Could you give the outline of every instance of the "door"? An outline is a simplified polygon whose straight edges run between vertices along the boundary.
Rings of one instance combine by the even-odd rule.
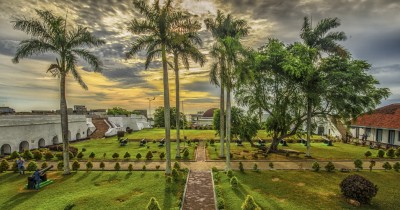
[[[376,132],[376,141],[378,142],[382,142],[382,129],[377,129]]]

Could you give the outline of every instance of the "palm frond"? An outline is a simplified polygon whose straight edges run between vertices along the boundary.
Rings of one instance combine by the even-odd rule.
[[[41,40],[35,39],[27,39],[29,40],[25,40],[21,41],[14,57],[12,60],[13,63],[18,63],[20,59],[22,59],[28,57],[32,55],[39,55],[48,52],[52,52],[57,53],[58,51],[55,47]]]
[[[160,57],[162,51],[160,50],[162,49],[156,49],[152,51],[148,51],[146,55],[145,68],[145,69],[149,69],[148,68],[150,64],[152,60],[153,61],[155,57]]]
[[[84,60],[91,66],[94,68],[94,72],[101,72],[102,68],[101,70],[102,63],[98,58],[89,51],[84,49],[74,49],[70,51],[77,55]]]
[[[132,44],[129,51],[126,53],[126,57],[129,58],[131,57],[138,52],[143,49],[147,46],[157,41],[157,37],[152,36],[148,35],[144,35],[144,36],[137,38]]]
[[[145,33],[153,33],[157,32],[157,28],[154,24],[154,22],[147,20],[142,20],[134,19],[129,23],[128,30],[129,31],[132,33],[138,34]]]
[[[78,27],[78,28],[69,32],[69,40],[67,44],[67,47],[71,48],[78,47],[78,46],[81,47],[83,46],[88,47],[96,47],[106,43],[105,42],[105,41],[101,39],[98,38],[90,33],[87,29],[87,28],[82,27]]]
[[[72,54],[67,54],[66,59],[66,64],[67,72],[65,73],[71,72],[71,73],[76,81],[78,82],[83,89],[88,90],[88,88],[87,86],[82,79],[80,75],[75,67],[76,67],[77,58]]]

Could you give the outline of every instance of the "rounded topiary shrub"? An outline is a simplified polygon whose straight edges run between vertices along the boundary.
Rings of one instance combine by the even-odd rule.
[[[86,163],[86,167],[87,171],[88,171],[92,170],[93,166],[93,163],[90,161],[89,161]]]
[[[54,159],[54,156],[52,152],[48,151],[44,153],[44,157],[46,161],[48,161],[52,159],[53,157]]]
[[[30,171],[35,171],[38,167],[36,162],[32,161],[31,163],[30,161],[27,167],[27,170]]]
[[[114,153],[112,156],[112,158],[116,159],[120,156],[119,155],[118,153]]]
[[[400,163],[398,162],[397,162],[393,165],[393,169],[397,172],[399,172],[400,168]]]
[[[42,159],[43,155],[42,152],[41,152],[38,150],[34,150],[32,151],[33,157],[34,159],[38,161]]]
[[[241,207],[242,210],[261,210],[261,209],[255,202],[252,196],[248,195],[247,194],[246,198]]]
[[[11,159],[15,159],[19,157],[21,155],[16,151],[15,151],[11,153],[10,158]]]
[[[318,172],[320,170],[320,166],[318,162],[316,160],[312,165],[312,167],[313,171]]]
[[[385,162],[382,167],[386,170],[385,171],[393,169],[392,168],[392,167],[390,163],[389,162]]]
[[[363,168],[362,164],[363,166],[363,161],[359,159],[358,159],[354,161],[354,164],[357,171],[364,169]]]
[[[131,156],[129,152],[126,152],[124,155],[125,160],[126,159],[129,159]]]
[[[136,157],[138,160],[141,159],[142,156],[139,152],[136,156]]]
[[[89,158],[93,159],[94,157],[95,159],[95,154],[96,153],[92,152],[89,154]]]
[[[159,155],[159,156],[162,161],[165,156],[165,153],[163,152],[162,151]]]
[[[233,176],[230,180],[230,184],[232,188],[237,188],[239,184],[238,182],[238,178],[237,180],[236,176]]]
[[[78,159],[82,159],[84,155],[83,152],[79,152],[77,156]]]
[[[44,169],[48,167],[48,166],[47,162],[43,162],[41,166],[41,169]]]
[[[177,169],[175,167],[172,171],[172,177],[174,180],[175,181],[179,181],[180,177],[180,175]]]
[[[326,171],[331,172],[335,170],[335,166],[334,165],[330,160],[325,167]]]
[[[391,147],[388,151],[387,149],[386,156],[390,158],[394,158],[395,156],[395,150],[392,148]]]
[[[378,152],[377,156],[380,158],[383,158],[385,154],[385,153],[381,148]]]
[[[183,155],[184,159],[188,159],[189,155],[189,150],[187,149],[185,149],[183,153]]]
[[[233,171],[232,170],[228,170],[227,173],[226,173],[229,178],[232,178],[233,176]]]
[[[22,155],[23,158],[27,160],[30,160],[34,158],[33,153],[29,150],[25,150]]]
[[[104,162],[100,162],[99,167],[100,169],[104,170],[105,166],[105,163]]]
[[[400,147],[396,149],[395,153],[396,157],[400,157]]]
[[[372,156],[372,155],[371,151],[368,151],[364,153],[364,156],[367,158],[371,156]]]
[[[152,197],[149,202],[146,208],[148,210],[161,210],[161,209],[157,201],[154,197]]]
[[[72,165],[72,170],[74,171],[78,171],[80,167],[80,163],[79,162],[75,160]]]
[[[346,198],[353,199],[361,203],[366,204],[370,203],[371,199],[375,196],[376,196],[378,189],[379,188],[370,181],[363,177],[359,175],[355,174],[356,175],[351,175],[345,178],[340,184],[341,191],[342,193]]]
[[[64,167],[64,163],[61,161],[59,161],[57,165],[57,170],[61,171],[61,169],[62,171]]]
[[[118,162],[116,162],[114,168],[117,172],[118,171],[121,169],[120,163]]]
[[[3,159],[0,164],[0,173],[4,172],[4,171],[8,170],[8,169],[10,166],[8,162],[9,161],[7,161]]]
[[[146,159],[149,160],[151,160],[153,157],[153,155],[151,151],[148,151],[146,155]]]
[[[179,170],[180,170],[180,164],[178,162],[174,162],[173,168]]]

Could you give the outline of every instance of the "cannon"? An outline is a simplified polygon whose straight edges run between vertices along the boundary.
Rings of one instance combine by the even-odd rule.
[[[41,182],[45,182],[47,181],[47,177],[46,172],[54,167],[53,166],[53,165],[50,166],[45,168],[39,171],[40,177],[40,179],[43,181]],[[35,184],[34,175],[30,176],[26,179],[28,180],[27,189],[33,189],[35,188]]]

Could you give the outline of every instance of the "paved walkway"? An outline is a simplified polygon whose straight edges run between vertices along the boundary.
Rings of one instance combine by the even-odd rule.
[[[203,141],[201,141],[198,146],[196,153],[196,162],[190,164],[190,171],[186,185],[186,189],[182,209],[185,210],[215,210],[215,204],[213,184],[211,171],[205,162],[206,158],[205,150]]]

